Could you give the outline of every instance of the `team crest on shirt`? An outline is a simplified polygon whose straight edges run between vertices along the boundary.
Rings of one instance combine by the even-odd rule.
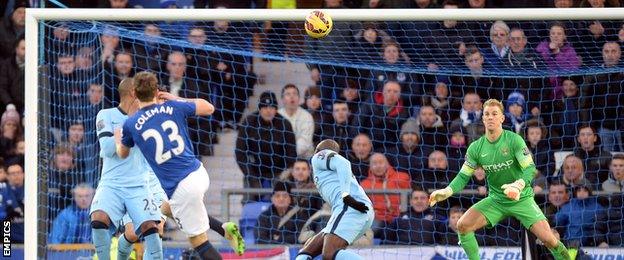
[[[97,131],[101,131],[105,126],[104,120],[99,120],[101,121],[98,121],[96,125]]]
[[[501,150],[502,155],[504,156],[508,156],[509,154],[509,148],[507,147],[502,147]]]

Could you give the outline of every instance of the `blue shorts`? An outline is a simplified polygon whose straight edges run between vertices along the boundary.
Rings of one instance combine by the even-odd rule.
[[[372,210],[372,205],[367,205],[370,210],[366,213],[362,213],[344,204],[342,207],[334,207],[329,221],[326,227],[321,232],[328,234],[334,234],[351,244],[365,234],[365,232],[371,228],[374,218],[374,210]]]
[[[154,202],[158,208],[158,213],[161,219],[166,219],[165,215],[161,213],[160,208],[164,201],[168,201],[167,196],[162,187],[159,181],[153,172],[149,172],[148,175],[148,180],[149,190],[152,195]],[[129,214],[125,214],[122,219],[120,225],[124,226],[129,223],[141,223],[143,222],[138,222],[132,220],[134,219],[130,217]]]
[[[133,219],[135,223],[142,223],[153,220],[160,221],[160,210],[147,185],[132,187],[114,187],[106,185],[100,185],[97,189],[92,202],[90,210],[90,214],[98,210],[105,212],[111,220],[112,224],[118,227],[123,226],[122,222],[123,216],[127,214]]]

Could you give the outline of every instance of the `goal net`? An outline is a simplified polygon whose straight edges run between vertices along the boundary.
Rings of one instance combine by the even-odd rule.
[[[368,10],[326,10],[334,19],[333,31],[323,40],[306,36],[301,22],[309,10],[218,10],[136,10],[28,10],[27,63],[27,122],[27,180],[26,253],[46,258],[50,245],[91,243],[88,207],[80,208],[75,187],[83,187],[88,196],[97,186],[101,168],[95,118],[99,110],[119,105],[118,82],[141,71],[155,72],[163,89],[181,97],[206,99],[217,107],[213,116],[188,119],[195,154],[203,161],[211,177],[211,189],[205,201],[212,216],[238,222],[249,245],[289,244],[295,253],[309,235],[322,229],[330,216],[321,199],[315,192],[308,160],[319,140],[330,138],[341,144],[341,154],[351,161],[354,174],[373,201],[377,218],[371,231],[360,242],[367,257],[430,258],[438,256],[459,260],[464,252],[458,246],[456,221],[463,212],[487,195],[487,177],[495,172],[477,171],[464,191],[431,208],[426,200],[430,191],[446,187],[462,166],[468,145],[484,133],[482,103],[491,97],[504,102],[506,129],[523,135],[539,170],[532,184],[538,202],[554,230],[569,247],[580,248],[594,254],[623,254],[622,206],[622,164],[624,117],[624,68],[621,55],[624,42],[624,30],[621,9],[587,10],[388,10],[381,14]],[[504,256],[520,260],[522,244],[531,249],[534,259],[543,259],[550,253],[514,219],[506,218],[493,227],[475,232],[484,257]],[[287,182],[294,190],[283,208],[296,212],[281,223],[282,202],[271,195],[278,182]],[[59,216],[67,210],[82,218],[68,227]],[[165,240],[179,240],[174,225],[170,225]],[[371,249],[376,244],[386,245],[386,249]]]

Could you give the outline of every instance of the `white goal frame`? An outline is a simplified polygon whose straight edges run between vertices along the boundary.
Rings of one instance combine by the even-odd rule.
[[[25,259],[37,259],[38,248],[37,243],[38,236],[37,232],[38,166],[38,85],[38,63],[40,46],[39,21],[47,20],[56,21],[78,20],[89,21],[109,21],[172,20],[230,20],[263,21],[267,20],[278,21],[303,21],[305,17],[312,9],[129,9],[34,9],[30,8],[26,10],[25,40],[26,46],[25,69],[25,142],[26,146],[25,159],[25,245],[24,249]],[[381,11],[377,9],[328,9],[322,10],[330,15],[334,21],[439,21],[452,19],[465,21],[470,20],[607,20],[624,19],[624,8],[604,8],[594,9],[588,8],[552,9],[537,9],[385,9]]]

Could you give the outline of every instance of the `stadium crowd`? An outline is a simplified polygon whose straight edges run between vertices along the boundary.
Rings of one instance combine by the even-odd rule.
[[[218,109],[213,117],[189,119],[190,130],[197,156],[211,156],[220,131],[238,130],[235,154],[238,165],[244,176],[244,187],[274,189],[271,199],[250,193],[242,203],[270,200],[272,207],[260,215],[255,234],[256,243],[300,244],[309,230],[319,230],[328,219],[322,200],[314,195],[292,193],[293,188],[315,188],[308,160],[320,139],[332,138],[341,145],[342,153],[351,161],[354,175],[365,189],[412,189],[407,210],[401,213],[398,194],[370,194],[377,218],[367,243],[414,245],[457,244],[457,220],[468,206],[487,194],[485,171],[477,171],[469,184],[476,195],[460,195],[433,209],[426,202],[430,190],[445,187],[459,171],[469,144],[485,132],[481,119],[483,101],[493,97],[506,104],[505,128],[523,135],[532,153],[538,170],[532,185],[549,220],[569,246],[623,246],[624,150],[622,138],[624,127],[624,66],[621,53],[624,46],[624,25],[621,21],[535,22],[502,21],[468,22],[447,20],[439,22],[335,23],[332,35],[320,40],[306,39],[295,23],[267,22],[263,24],[247,24],[223,21],[193,23],[153,21],[102,26],[98,32],[75,32],[69,22],[46,22],[44,65],[40,70],[45,103],[51,117],[44,119],[48,144],[41,154],[47,182],[51,243],[89,243],[88,210],[99,173],[95,115],[102,108],[115,107],[120,100],[115,90],[120,81],[143,69],[158,73],[163,89],[181,97],[209,99]],[[14,0],[0,6],[4,16],[0,26],[0,153],[0,217],[23,225],[24,143],[22,117],[24,110],[24,9],[30,3]],[[619,6],[619,1],[593,0],[582,1],[564,0],[478,0],[437,2],[433,0],[349,0],[248,2],[195,0],[190,7],[267,8],[323,7],[328,8],[430,8],[602,7]],[[206,45],[235,49],[261,46],[271,62],[283,56],[307,57],[310,76],[316,86],[284,85],[280,93],[266,91],[259,94],[258,106],[244,114],[259,78],[254,72],[252,57],[212,48]],[[506,224],[476,234],[482,245],[519,245],[520,223],[509,219]],[[359,60],[377,65],[376,69],[312,63],[319,53],[350,55],[357,54]],[[64,1],[69,7],[133,8],[130,0]],[[184,7],[174,1],[160,1],[159,7]],[[420,67],[424,73],[406,72],[400,67]]]

